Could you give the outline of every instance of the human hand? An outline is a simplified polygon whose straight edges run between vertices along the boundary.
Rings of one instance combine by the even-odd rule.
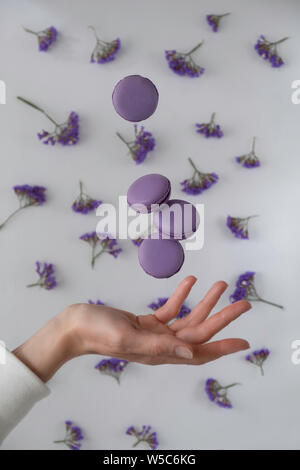
[[[199,365],[216,359],[222,356],[249,348],[248,342],[238,338],[233,338],[207,342],[232,321],[251,308],[250,303],[243,300],[230,305],[208,318],[211,311],[227,287],[226,282],[217,281],[186,318],[175,320],[180,308],[196,281],[195,277],[189,276],[181,282],[166,304],[152,314],[137,316],[131,313],[105,306],[82,304],[75,304],[68,307],[14,352],[22,360],[46,382],[64,362],[82,354],[92,353],[111,356],[145,364],[190,364]]]

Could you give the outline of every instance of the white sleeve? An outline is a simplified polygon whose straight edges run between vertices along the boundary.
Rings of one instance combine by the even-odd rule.
[[[24,417],[38,401],[47,396],[50,392],[49,388],[22,362],[13,354],[6,349],[0,341],[0,444],[9,433]]]

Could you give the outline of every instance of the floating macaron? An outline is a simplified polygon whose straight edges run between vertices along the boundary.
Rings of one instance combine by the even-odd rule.
[[[162,204],[168,201],[171,191],[171,185],[169,179],[162,175],[158,174],[149,174],[141,177],[132,183],[127,192],[127,202],[135,211],[143,213],[151,212],[151,206],[155,204]]]
[[[117,113],[123,118],[129,121],[134,122],[142,121],[150,117],[155,111],[157,107],[159,95],[156,87],[150,79],[137,75],[131,75],[124,78],[117,83],[113,91],[112,98],[113,105]]]
[[[141,266],[146,273],[156,278],[169,278],[178,272],[181,268],[185,258],[183,249],[180,243],[176,240],[160,239],[144,239],[140,246],[138,253],[139,261]]]
[[[168,238],[181,240],[189,238],[195,233],[199,226],[200,220],[199,213],[194,205],[186,201],[178,199],[172,199],[163,204],[161,208],[153,215],[153,223],[161,235]]]

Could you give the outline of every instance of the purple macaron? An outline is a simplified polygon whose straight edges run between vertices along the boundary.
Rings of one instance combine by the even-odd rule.
[[[195,233],[199,226],[200,220],[199,213],[194,205],[186,201],[178,199],[172,199],[162,205],[162,207],[154,214],[153,221],[154,226],[158,229],[159,233],[168,238],[181,240],[189,238]]]
[[[151,212],[151,206],[155,204],[161,204],[165,202],[169,199],[171,191],[171,185],[169,179],[162,175],[158,174],[149,174],[141,177],[134,181],[129,188],[127,194],[127,203],[137,212],[144,213]]]
[[[123,118],[132,122],[138,122],[149,118],[155,111],[157,107],[159,95],[157,89],[150,79],[137,75],[131,75],[124,78],[117,83],[113,91],[112,98],[113,105],[117,113]]]
[[[169,278],[178,272],[182,266],[185,257],[183,248],[179,242],[175,240],[161,239],[144,239],[140,246],[138,253],[139,261],[141,266],[146,273],[156,278]]]

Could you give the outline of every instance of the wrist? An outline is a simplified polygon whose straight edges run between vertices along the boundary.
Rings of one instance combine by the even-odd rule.
[[[66,310],[50,320],[45,325],[23,344],[14,350],[13,353],[44,382],[48,381],[63,364],[77,355],[74,340],[76,336],[74,329],[71,324],[67,310]]]

